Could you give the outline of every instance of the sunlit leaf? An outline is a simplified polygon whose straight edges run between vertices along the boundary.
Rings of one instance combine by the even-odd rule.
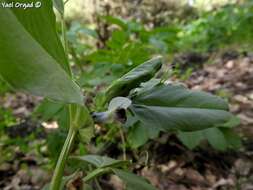
[[[52,10],[52,4],[50,0],[41,1],[41,6],[39,9],[31,8],[26,10],[22,9],[1,9],[0,14],[0,23],[5,26],[0,30],[0,75],[11,85],[16,89],[30,92],[35,95],[47,97],[51,99],[67,103],[74,103],[83,104],[83,100],[82,94],[79,88],[72,80],[68,74],[70,72],[63,49],[55,31],[55,17]],[[5,1],[1,0],[0,3]]]

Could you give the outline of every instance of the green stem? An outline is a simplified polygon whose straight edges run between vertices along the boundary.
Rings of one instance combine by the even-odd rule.
[[[68,60],[68,55],[69,51],[68,42],[66,32],[66,25],[64,15],[61,15],[61,24],[62,38],[62,42],[64,47],[65,53],[67,57]],[[68,64],[68,68],[70,72],[71,77],[72,75],[72,73],[71,68],[69,62]]]
[[[102,190],[102,189],[96,177],[95,176],[94,181],[96,186],[98,190]],[[93,169],[90,164],[89,166],[88,164],[89,172],[90,173],[91,173]]]
[[[98,190],[102,190],[102,189],[96,177],[94,180],[97,188]]]
[[[122,131],[121,127],[118,127],[119,129],[121,139],[122,143],[123,156],[123,160],[127,160],[126,157],[126,143],[123,130]]]
[[[74,143],[75,137],[77,133],[77,130],[74,125],[73,127],[72,121],[73,123],[73,117],[71,113],[71,106],[70,104],[68,108],[69,114],[69,121],[70,121],[69,125],[69,129],[67,137],[65,141],[58,159],[51,182],[50,186],[50,190],[58,190],[60,189],[63,175],[66,161],[72,145]],[[68,47],[68,43],[66,33],[66,25],[64,17],[64,14],[62,14],[61,17],[62,40],[66,56],[68,60],[68,51],[69,51]],[[70,73],[70,76],[73,77],[73,75],[71,69],[70,64],[68,64],[69,69]],[[66,4],[68,0],[65,2]]]
[[[76,133],[76,130],[71,127],[70,127],[67,138],[66,139],[64,144],[57,162],[56,169],[55,167],[54,173],[51,184],[50,189],[51,190],[59,190],[60,188],[61,183],[64,170],[66,160],[71,147],[74,141]]]
[[[68,51],[68,46],[66,32],[66,25],[64,17],[64,15],[61,15],[61,24],[62,36],[62,40],[65,51],[66,54]]]

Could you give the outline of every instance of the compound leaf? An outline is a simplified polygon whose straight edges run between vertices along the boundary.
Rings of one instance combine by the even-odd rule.
[[[132,97],[133,104],[130,108],[132,111],[145,126],[155,126],[159,129],[169,132],[178,130],[183,131],[195,131],[213,127],[231,127],[230,123],[234,120],[234,116],[227,111],[228,107],[227,103],[219,97],[215,96],[202,92],[190,91],[185,88],[181,86],[175,85],[165,85],[161,85],[155,86],[151,89],[142,92]]]

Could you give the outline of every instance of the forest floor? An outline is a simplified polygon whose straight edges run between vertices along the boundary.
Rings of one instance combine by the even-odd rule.
[[[152,156],[150,159],[150,166],[135,166],[134,171],[150,180],[152,184],[161,190],[216,190],[220,189],[229,190],[253,190],[253,56],[248,55],[234,58],[216,58],[214,63],[210,64],[204,64],[202,68],[195,71],[187,81],[186,84],[189,88],[207,91],[212,93],[221,94],[229,98],[230,106],[230,110],[241,119],[241,125],[236,129],[243,138],[243,146],[240,150],[221,152],[215,150],[206,144],[192,151],[183,146],[173,135],[164,134],[160,139],[150,142],[149,147],[149,151]],[[7,162],[0,162],[0,189],[7,190],[32,190],[39,189],[50,180],[49,172],[40,166],[49,160],[36,156],[33,151],[26,154],[22,154],[17,150],[13,149],[15,156]],[[15,116],[19,118],[27,118],[36,104],[40,99],[31,97],[21,93],[14,94],[7,94],[3,97],[0,97],[0,103],[3,107],[12,109]],[[105,189],[111,189],[122,190],[122,184],[117,177],[113,176],[100,180]],[[6,145],[0,144],[0,151]],[[34,125],[27,122],[26,125]],[[10,132],[12,134],[16,132],[15,130]]]
[[[190,151],[175,141],[167,141],[164,145],[158,144],[154,146],[153,160],[154,166],[150,168],[145,168],[141,171],[143,175],[150,179],[159,189],[164,190],[214,190],[218,189],[235,190],[253,190],[253,56],[248,56],[229,59],[223,58],[216,59],[215,63],[211,64],[204,64],[202,69],[195,71],[185,84],[192,89],[208,91],[209,92],[227,96],[230,104],[230,110],[241,119],[241,125],[236,130],[243,138],[243,146],[240,150],[236,151],[218,152],[207,146],[202,146],[194,151]]]

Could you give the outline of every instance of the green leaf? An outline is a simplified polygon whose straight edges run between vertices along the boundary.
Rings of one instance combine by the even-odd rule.
[[[64,5],[63,0],[53,0],[53,4],[54,6],[58,11],[61,15],[64,15]]]
[[[82,106],[75,104],[74,104],[70,106],[71,124],[72,125],[76,128],[79,129],[86,128],[91,126],[92,128],[93,124],[93,121],[90,115],[89,111],[86,106]]]
[[[88,173],[88,175],[83,178],[84,183],[85,182],[88,182],[93,179],[106,173],[111,172],[111,169],[106,167],[107,168],[98,168],[94,170],[93,171]]]
[[[52,118],[56,120],[59,125],[60,128],[65,129],[65,130],[69,128],[70,122],[70,116],[69,112],[68,105],[64,105],[63,109],[62,109]]]
[[[149,46],[146,45],[141,42],[135,41],[137,42],[129,42],[125,44],[124,45],[121,49],[117,51],[117,55],[116,59],[114,58],[115,61],[113,62],[120,64],[130,65],[132,69],[135,65],[135,67],[150,59],[152,54],[154,54]]]
[[[229,148],[235,149],[239,149],[241,146],[241,140],[239,136],[230,128],[225,128],[221,127],[219,128],[212,128],[199,131],[191,132],[184,132],[180,131],[177,135],[177,136],[182,143],[190,149],[192,149],[199,145],[202,140],[207,139],[210,145],[214,148],[218,150],[222,150],[223,151]]]
[[[62,147],[67,136],[66,132],[61,130],[60,128],[55,131],[50,133],[49,134],[47,137],[47,148],[50,158],[56,162],[57,159],[60,153]]]
[[[89,111],[86,106],[81,106],[76,104],[72,104],[69,108],[70,108],[70,113],[71,121],[70,125],[75,128],[78,129],[78,133],[81,141],[85,143],[89,143],[91,138],[94,136],[94,124],[90,114]]]
[[[67,103],[74,103],[83,104],[82,100],[83,98],[82,94],[79,88],[72,80],[66,72],[70,73],[64,52],[55,30],[55,19],[50,1],[50,0],[41,1],[42,4],[40,9],[29,9],[25,10],[21,9],[1,9],[0,14],[0,23],[5,26],[0,31],[0,75],[12,86],[19,90],[27,91],[39,96],[43,96],[53,100],[61,101]],[[0,0],[1,3],[5,1]]]
[[[130,108],[139,120],[146,126],[155,126],[159,129],[166,131],[174,131],[178,130],[185,131],[191,131],[202,130],[207,128],[216,127],[230,127],[232,126],[225,124],[230,122],[234,119],[233,115],[226,111],[228,108],[227,103],[218,97],[213,96],[203,92],[198,92],[190,91],[185,88],[181,86],[167,85],[160,85],[146,91],[140,93],[132,97],[133,104]]]
[[[36,116],[40,117],[41,120],[47,121],[53,118],[59,112],[63,109],[64,109],[64,105],[61,103],[55,102],[49,101],[51,100],[44,99],[38,106],[34,112],[33,114]]]
[[[64,49],[56,31],[56,19],[53,11],[52,0],[42,0],[40,8],[35,8],[25,9],[17,8],[1,11],[1,17],[7,22],[9,21],[8,27],[11,26],[16,28],[16,30],[21,30],[24,32],[21,28],[21,24],[24,30],[26,30],[25,33],[29,33],[34,40],[51,56],[55,59],[58,64],[69,74],[71,73],[68,63],[67,58],[65,54]],[[5,2],[21,2],[17,0],[11,1],[13,0],[0,0],[0,1]],[[25,40],[26,38],[25,36],[23,40],[25,47],[29,47]],[[29,0],[25,2],[32,2],[34,3],[38,1],[34,0]],[[21,35],[20,32],[15,31],[15,35]],[[13,16],[17,18],[18,24],[14,20]],[[8,32],[7,28],[3,28],[4,32]],[[10,19],[7,15],[11,14],[13,15]],[[32,50],[32,48],[29,49]]]
[[[225,138],[227,142],[229,147],[235,149],[239,149],[242,145],[241,139],[239,135],[233,131],[234,130],[224,128],[220,128],[221,132],[222,131]]]
[[[161,84],[161,79],[156,79],[154,78],[146,82],[141,83],[140,85],[141,86],[137,88],[132,91],[131,92],[130,97],[136,95],[136,93],[141,93],[153,88],[158,85]]]
[[[217,96],[212,95],[205,92],[188,90],[184,86],[180,85],[167,85],[161,84],[148,89],[149,90],[142,90],[140,93],[133,97],[133,103],[137,104],[141,104],[149,106],[173,107],[192,108],[205,108],[209,109],[228,110],[228,105],[226,101],[221,98]]]
[[[204,139],[203,132],[201,131],[189,132],[185,132],[179,131],[177,135],[177,136],[182,143],[188,148],[190,149],[194,149],[195,147],[199,145],[200,142]]]
[[[192,131],[201,130],[212,127],[218,127],[227,122],[233,117],[231,113],[221,110],[206,109],[190,108],[164,107],[156,106],[151,106],[137,105],[133,104],[131,108],[136,116],[140,119],[139,120],[147,126],[155,126],[159,129],[169,132],[177,130],[186,131]]]
[[[116,50],[117,50],[123,47],[126,43],[128,39],[128,36],[126,32],[121,30],[117,30],[113,32],[111,38],[106,44],[109,48]]]
[[[139,86],[141,82],[144,82],[152,78],[161,67],[162,66],[162,62],[161,57],[157,57],[157,58],[152,59],[140,65],[133,69],[117,80],[113,82],[111,86],[106,90],[107,100],[108,101],[110,101],[113,97],[120,96],[127,96],[130,90]]]
[[[158,190],[155,187],[150,184],[143,178],[132,173],[128,172],[118,169],[112,169],[115,174],[123,180],[126,184],[126,189],[129,190]]]
[[[160,133],[161,130],[159,129],[155,126],[150,126],[146,127],[142,122],[138,121],[138,118],[133,116],[129,111],[127,114],[127,120],[123,127],[127,128],[127,138],[128,142],[132,148],[137,148],[144,145],[147,141],[149,139],[154,139],[158,137]]]
[[[79,129],[80,141],[86,144],[88,144],[93,136],[94,136],[94,130],[93,126],[89,126],[91,127],[83,128]]]
[[[127,140],[130,145],[133,149],[135,149],[145,144],[148,140],[149,139],[148,132],[144,127],[139,124],[139,122],[132,127],[130,129],[128,132],[127,136]]]
[[[222,127],[226,127],[231,128],[238,126],[240,123],[240,118],[235,116],[236,117],[231,118],[228,122],[222,125]]]
[[[87,162],[97,167],[98,168],[113,167],[122,166],[124,164],[128,163],[128,161],[118,160],[113,159],[105,156],[91,155],[87,155],[83,156],[74,156],[70,158],[78,160],[81,161],[83,161],[87,163]]]
[[[108,22],[106,23],[114,24],[120,27],[125,30],[127,30],[128,27],[126,21],[120,18],[111,16],[102,16],[101,18],[105,20],[106,21]]]
[[[225,138],[223,133],[217,128],[209,128],[211,129],[207,129],[203,131],[204,136],[206,137],[208,141],[211,145],[213,147],[218,150],[222,150],[223,151],[227,149],[228,148],[228,144]]]
[[[64,127],[65,128],[69,126],[69,105],[66,105],[61,103],[55,102],[46,99],[38,106],[33,114],[41,119],[45,121],[55,119],[53,120],[57,120],[60,127]],[[78,105],[76,104],[72,104],[70,108],[71,114],[73,118],[71,124],[78,128],[81,136],[85,139],[89,139],[88,135],[91,135],[93,132],[93,121],[87,108],[88,107]]]

